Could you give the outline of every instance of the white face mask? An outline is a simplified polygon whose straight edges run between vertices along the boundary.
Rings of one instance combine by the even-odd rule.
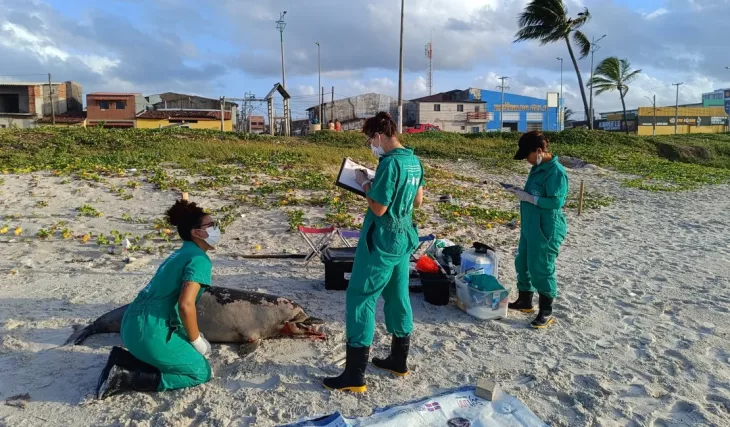
[[[385,153],[384,149],[382,147],[382,141],[380,135],[378,135],[378,137],[380,145],[376,148],[371,142],[370,146],[372,154],[377,158],[380,159],[380,157],[384,155]]]
[[[543,160],[543,156],[540,154],[538,154],[536,160],[536,165],[540,165],[541,164]]]
[[[208,233],[208,237],[204,239],[205,242],[212,247],[214,247],[220,242],[221,238],[221,232],[219,228],[217,227],[212,227],[205,230]]]

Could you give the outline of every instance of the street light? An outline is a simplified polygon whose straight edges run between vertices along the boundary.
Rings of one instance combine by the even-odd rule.
[[[321,126],[322,122],[322,100],[320,97],[320,91],[322,90],[321,81],[321,48],[319,40],[318,42],[317,40],[316,44],[318,48],[318,65],[319,85],[317,91],[317,97],[321,99],[318,103],[319,105],[319,109],[318,120]]]
[[[280,19],[276,22],[277,28],[280,32],[281,46],[282,74],[282,86],[286,91],[285,69],[284,48],[283,33],[287,23],[283,20],[287,12],[286,10],[280,14]],[[284,114],[285,118],[284,123],[284,134],[289,137],[289,129],[290,127],[288,119],[287,109],[288,105],[288,101],[286,99],[284,102]]]
[[[400,49],[399,78],[398,101],[398,115],[397,130],[399,134],[403,132],[403,75],[404,61],[403,57],[404,31],[404,12],[405,0],[401,0],[401,16],[400,39]]]
[[[593,95],[593,86],[592,82],[594,77],[594,53],[601,48],[596,44],[608,36],[604,34],[604,35],[597,40],[593,37],[591,45],[591,72],[590,95],[590,105],[589,109],[590,115],[590,129],[593,130],[594,128]]]
[[[561,65],[560,89],[559,112],[559,119],[558,124],[559,128],[558,131],[563,131],[563,122],[564,118],[562,113],[563,109],[563,63],[564,61],[562,57],[555,58],[560,61]]]

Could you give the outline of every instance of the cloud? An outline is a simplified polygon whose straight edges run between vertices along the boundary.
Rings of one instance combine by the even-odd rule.
[[[648,20],[652,20],[657,18],[670,12],[665,8],[659,8],[650,13],[644,14],[644,18]]]

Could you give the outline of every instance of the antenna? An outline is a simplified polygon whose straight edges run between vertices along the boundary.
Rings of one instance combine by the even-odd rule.
[[[428,61],[427,83],[426,83],[429,90],[429,96],[432,95],[434,85],[433,76],[433,46],[432,42],[427,43],[425,49],[425,55]]]

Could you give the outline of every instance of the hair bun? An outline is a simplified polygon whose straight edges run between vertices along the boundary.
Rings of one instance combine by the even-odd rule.
[[[171,225],[178,227],[187,223],[190,222],[190,213],[197,213],[201,209],[196,204],[185,200],[177,200],[173,206],[167,211],[168,220]]]

